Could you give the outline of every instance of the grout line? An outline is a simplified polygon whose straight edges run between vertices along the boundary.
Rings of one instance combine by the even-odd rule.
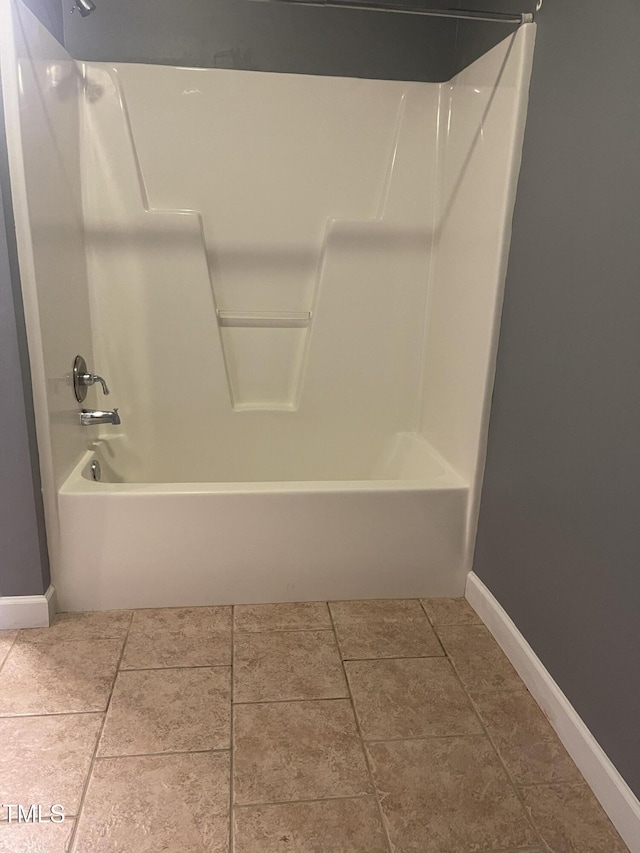
[[[284,704],[311,702],[334,701],[342,701],[349,700],[350,696],[346,691],[343,695],[337,696],[316,696],[300,698],[269,699],[250,701],[242,701],[233,703],[235,707],[259,705]]]
[[[488,728],[482,719],[472,695],[466,687],[456,667],[455,662],[449,655],[447,655],[453,670],[461,685],[475,714],[479,721],[485,735],[504,770],[508,780],[520,804],[526,820],[533,830],[535,836],[546,850],[545,843],[532,818],[526,808],[523,797],[498,748],[490,734]]]
[[[224,664],[216,664],[180,665],[161,667],[129,667],[119,668],[119,673],[136,672],[161,672],[169,670],[198,669],[215,669],[220,668],[231,669],[231,662]]]
[[[93,710],[75,711],[71,710],[67,711],[47,712],[18,713],[12,714],[0,714],[0,719],[31,718],[58,716],[71,716],[84,715],[103,714],[106,712],[106,708],[102,708]]]
[[[445,657],[448,657],[447,651],[441,638],[438,631],[436,626],[429,615],[423,603],[423,599],[418,599],[421,608],[424,613],[427,620],[432,629],[435,636]]]
[[[221,610],[225,609],[232,610],[233,605],[227,604],[220,604],[218,605],[191,605],[177,606],[155,607],[136,607],[129,609],[110,611],[78,611],[83,613],[104,612],[126,612],[132,614],[139,612],[164,611],[173,611],[196,610],[204,611],[205,610]]]
[[[126,639],[126,633],[116,637],[93,636],[77,637],[57,637],[55,636],[38,640],[20,636],[21,631],[36,630],[45,630],[43,629],[20,629],[19,636],[15,639],[23,647],[51,647],[52,643],[59,645],[81,643],[122,642]]]
[[[286,633],[331,633],[333,629],[322,626],[321,627],[291,628],[268,628],[252,630],[244,630],[234,629],[235,635],[250,636],[263,634]]]
[[[424,605],[423,600],[424,599],[418,599],[419,604],[431,626],[435,629],[434,623],[433,622],[429,616],[429,615]]]
[[[388,853],[393,853],[394,849],[387,827],[387,823],[385,819],[381,804],[379,793],[375,783],[373,772],[370,759],[356,710],[354,700],[344,664],[344,660],[342,660],[343,673],[349,693],[349,699],[366,766],[370,784],[371,784],[386,843]],[[342,658],[342,656],[338,634],[331,609],[327,601],[329,612],[339,653]]]
[[[0,660],[0,672],[1,672],[10,655],[13,650],[18,638],[19,634],[19,630],[17,630],[16,634],[10,644],[5,656],[1,662]]]
[[[122,645],[110,691],[103,718],[98,734],[92,757],[80,800],[74,825],[67,847],[69,853],[73,851],[87,793],[93,773],[97,757],[97,753],[106,721],[115,686],[120,670],[120,666],[123,659],[130,631],[132,626],[134,612],[133,609],[130,614],[129,624]]]
[[[230,745],[229,766],[229,816],[228,839],[228,847],[229,853],[234,853],[234,755],[235,751],[234,742],[234,674],[235,652],[235,604],[231,609],[231,633],[230,637],[231,647],[230,690],[229,718],[230,722],[229,741]]]
[[[484,738],[485,734],[482,730],[472,733],[435,734],[433,735],[421,735],[406,737],[395,737],[368,739],[364,739],[365,744],[372,745],[396,742],[431,740],[435,739],[439,740],[444,739],[458,739],[465,738],[469,739],[478,738]]]
[[[397,655],[373,657],[348,657],[342,658],[343,663],[355,662],[376,662],[392,660],[410,660],[433,659],[442,659],[447,656],[443,649],[442,653],[438,653],[426,655]],[[440,643],[441,649],[443,645]]]
[[[158,757],[162,757],[178,755],[199,754],[216,754],[230,752],[230,747],[219,747],[221,748],[203,749],[190,749],[176,750],[161,752],[147,752],[131,754],[109,755],[96,755],[96,762],[100,762],[106,760],[117,760],[133,758]]]
[[[375,799],[375,794],[370,793],[364,794],[340,796],[329,796],[321,798],[300,799],[288,800],[260,801],[238,804],[234,807],[237,809],[252,808],[258,806],[271,806],[284,805],[301,804],[332,801]]]

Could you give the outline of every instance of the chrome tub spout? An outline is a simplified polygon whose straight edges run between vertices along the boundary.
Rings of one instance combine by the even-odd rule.
[[[121,420],[116,407],[112,410],[103,411],[99,410],[87,410],[83,409],[80,414],[80,422],[82,426],[86,426],[104,424],[121,425]]]

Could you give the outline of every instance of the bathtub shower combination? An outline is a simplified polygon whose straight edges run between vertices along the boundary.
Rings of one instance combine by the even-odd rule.
[[[2,69],[11,171],[53,576],[60,606],[66,610],[375,597],[462,595],[473,547],[501,302],[536,25],[526,24],[446,84],[74,61],[19,1],[2,0]],[[69,374],[76,354],[107,380],[122,423],[80,426],[80,407],[106,409],[99,381],[90,385],[85,403],[76,402]]]

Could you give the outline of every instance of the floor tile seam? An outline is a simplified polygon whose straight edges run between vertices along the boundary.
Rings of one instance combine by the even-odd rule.
[[[394,846],[391,840],[390,834],[384,814],[379,793],[376,785],[369,754],[365,744],[363,735],[356,710],[353,695],[345,666],[345,661],[341,659],[343,673],[349,694],[350,705],[354,720],[358,737],[363,755],[367,772],[368,779],[372,789],[375,802],[387,849],[387,853],[394,853]],[[334,631],[339,652],[342,659],[342,651],[336,624],[329,602],[327,602],[328,611]]]
[[[418,599],[420,606],[432,627],[435,631],[435,626],[433,620],[430,616],[424,604],[425,599],[421,598],[419,599]]]
[[[330,627],[320,627],[314,628],[306,627],[304,628],[268,628],[257,630],[242,630],[235,628],[234,633],[235,636],[249,636],[267,634],[311,633],[333,633],[333,629]]]
[[[106,708],[102,708],[98,710],[43,712],[28,712],[12,714],[6,713],[0,713],[0,720],[9,719],[26,719],[50,717],[69,716],[75,716],[99,714],[104,715],[106,712]]]
[[[147,633],[138,632],[129,635],[129,641],[132,642],[132,646],[136,643],[144,645],[149,645],[154,649],[157,645],[159,640],[171,646],[172,650],[179,649],[186,644],[189,649],[196,645],[200,650],[208,645],[214,645],[228,642],[231,635],[231,629],[227,628],[213,633],[208,633],[204,636],[198,635],[189,635],[182,632],[154,630]],[[214,658],[216,653],[211,653]]]
[[[8,660],[17,640],[19,633],[17,629],[16,634],[10,642],[9,648],[6,652],[5,656],[3,658],[0,662],[0,673],[1,673],[6,662]]]
[[[22,638],[18,635],[14,642],[23,648],[28,647],[43,647],[62,646],[70,644],[87,643],[91,644],[106,643],[112,643],[116,642],[123,643],[126,641],[126,635],[115,637],[66,637],[59,638],[55,636],[44,638],[41,640],[37,640],[26,638]]]
[[[380,602],[402,602],[417,603],[419,612],[423,612],[427,615],[422,604],[422,600],[418,598],[389,598],[377,599],[348,599],[328,600],[326,602],[332,618],[335,622],[335,615],[332,609],[332,605],[358,604]],[[421,621],[417,613],[409,613],[383,617],[390,621]],[[367,617],[356,616],[346,617],[355,620],[362,620]]]
[[[545,848],[545,843],[538,828],[525,805],[524,798],[517,785],[487,727],[471,694],[465,686],[459,673],[454,660],[450,658],[452,667],[485,734],[496,756],[506,775],[507,779],[519,802],[526,821],[532,829],[536,838],[541,845]]]
[[[371,792],[353,795],[348,795],[321,797],[304,798],[298,799],[260,801],[244,803],[236,803],[232,806],[234,811],[263,806],[286,806],[291,805],[330,802],[369,800],[374,801],[376,800],[375,792]]]
[[[429,619],[431,626],[437,635],[439,630],[450,628],[467,628],[482,627],[482,623],[473,623],[453,622],[442,623],[432,622],[427,613],[427,618]]]
[[[372,662],[392,660],[412,660],[435,659],[441,660],[448,657],[444,651],[443,653],[416,655],[394,655],[378,657],[350,657],[342,658],[343,663]]]
[[[232,702],[232,707],[236,708],[248,706],[253,706],[293,704],[308,703],[350,701],[350,693],[343,696],[337,696],[313,698],[291,699],[274,699],[249,702]]]
[[[231,605],[231,612],[230,639],[230,655],[231,659],[230,674],[229,715],[229,741],[230,745],[229,756],[229,814],[228,837],[228,847],[229,853],[234,853],[235,839],[233,815],[234,799],[234,779],[235,757],[234,730],[234,709],[235,655],[235,605]]]
[[[367,602],[365,603],[385,601],[386,602],[393,601],[391,602],[404,601],[418,601],[421,599],[414,597],[400,597],[396,598],[388,596],[384,597],[362,598],[334,599],[327,599],[326,602],[328,605],[335,604],[349,604]]]
[[[376,618],[373,614],[370,618],[364,619],[353,619],[335,622],[337,631],[353,628],[359,628],[371,626],[372,624],[381,625],[385,627],[415,627],[420,628],[426,625],[435,632],[435,629],[422,609],[421,610],[421,616],[392,618]]]
[[[206,749],[188,749],[165,751],[130,753],[103,755],[98,754],[95,759],[96,763],[104,761],[136,758],[157,757],[169,757],[177,755],[201,755],[231,753],[231,746]]]
[[[421,608],[424,613],[427,620],[439,644],[443,654],[448,657],[447,651],[444,645],[443,641],[438,632],[437,628],[432,619],[427,612],[422,599],[418,599]]]
[[[78,813],[66,848],[68,853],[72,853],[75,847],[77,835],[88,790],[93,774],[99,748],[115,686],[133,622],[133,615],[134,611],[131,611],[131,616],[125,637],[120,651],[106,705],[103,718],[97,736],[92,756],[81,794],[78,807]]]
[[[349,697],[348,691],[341,695],[317,696],[306,697],[278,698],[270,698],[257,700],[247,699],[242,699],[232,702],[233,707],[249,705],[279,704],[310,701],[310,702],[321,701],[329,701],[343,699],[348,701]]]
[[[208,610],[231,610],[234,605],[230,604],[219,604],[217,605],[198,605],[184,606],[162,607],[139,607],[131,608],[130,612],[134,614],[138,612],[148,612],[157,611],[162,612],[192,610],[197,610],[201,611]],[[107,612],[114,612],[112,611],[104,611]]]
[[[46,646],[56,644],[82,642],[124,641],[124,635],[115,636],[58,637],[54,635],[38,639],[19,636],[15,639],[20,641],[23,645],[38,646]]]
[[[492,688],[476,691],[471,691],[466,687],[458,670],[454,656],[443,645],[444,655],[449,661],[454,669],[457,677],[461,684],[466,694],[472,699],[474,695],[480,697],[486,695],[502,694],[506,695],[511,694],[517,694],[523,692],[529,692],[526,686],[516,671],[516,674],[520,683],[517,687],[503,687],[492,689]],[[499,654],[495,655],[500,658],[506,657],[498,645],[496,650]]]
[[[208,641],[221,639],[221,635],[228,636],[231,631],[231,626],[220,627],[202,626],[188,626],[176,627],[152,625],[141,627],[139,623],[132,622],[133,636],[136,640],[152,640],[160,636],[171,640]]]
[[[157,672],[183,670],[196,669],[200,670],[211,669],[231,669],[231,663],[224,664],[217,664],[207,665],[203,664],[193,665],[177,665],[162,667],[120,667],[117,674],[131,672]]]
[[[457,622],[446,622],[438,626],[434,619],[429,614],[424,604],[425,601],[434,600],[434,598],[425,597],[417,599],[435,631],[437,627],[456,627],[479,626],[483,626],[484,624],[480,618],[474,611],[474,615],[478,621],[472,622],[467,621]],[[435,600],[454,600],[457,598],[464,598],[464,596],[457,597],[453,597],[435,598]]]
[[[430,735],[417,735],[405,737],[392,737],[369,739],[363,739],[365,746],[371,746],[381,744],[390,743],[424,741],[429,741],[445,739],[449,740],[456,739],[486,739],[486,735],[484,731],[469,733],[438,734]]]
[[[440,637],[438,630],[444,628],[462,627],[471,628],[484,627],[490,641],[484,651],[488,655],[492,657],[497,657],[501,659],[505,658],[510,663],[504,652],[498,644],[485,626],[480,625],[458,626],[451,626],[447,625],[434,628],[434,630],[447,654],[451,656],[453,654],[447,650],[444,639]]]

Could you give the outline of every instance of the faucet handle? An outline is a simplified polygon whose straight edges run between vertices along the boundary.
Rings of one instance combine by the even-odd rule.
[[[98,375],[89,373],[85,373],[83,374],[79,374],[77,378],[77,383],[82,386],[88,387],[98,383],[102,386],[102,390],[105,395],[109,395],[110,391],[104,378]]]
[[[110,391],[104,378],[88,371],[85,359],[80,356],[75,357],[72,374],[75,397],[78,402],[83,402],[87,394],[86,388],[97,383],[101,385],[104,395],[109,395]]]
[[[96,374],[89,374],[91,381],[87,383],[92,385],[96,383],[100,383],[104,395],[109,395],[110,391],[104,378]]]

